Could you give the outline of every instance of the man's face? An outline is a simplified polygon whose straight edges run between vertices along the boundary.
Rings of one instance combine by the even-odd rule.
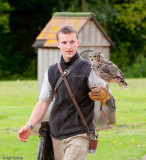
[[[58,49],[59,47],[61,51],[64,59],[66,62],[70,61],[72,57],[76,54],[77,48],[79,44],[79,41],[78,41],[75,33],[63,34],[65,33],[59,33],[58,40]]]

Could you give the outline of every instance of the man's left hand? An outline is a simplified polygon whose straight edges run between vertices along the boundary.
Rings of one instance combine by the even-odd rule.
[[[109,98],[110,100],[110,95],[108,89],[102,86],[95,86],[97,87],[92,87],[91,90],[91,92],[89,92],[89,96],[92,100],[97,101],[101,101],[102,103],[102,105],[106,105],[106,102]]]

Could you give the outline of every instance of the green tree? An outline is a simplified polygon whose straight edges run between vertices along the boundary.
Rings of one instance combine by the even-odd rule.
[[[141,30],[146,28],[146,1],[144,0],[132,0],[128,3],[129,2],[125,2],[121,4],[115,4],[114,6],[117,10],[116,22],[121,24],[122,25],[126,28],[130,30],[131,32],[136,33],[137,31],[141,31]]]
[[[8,2],[4,0],[0,0],[0,30],[2,30],[4,32],[9,32],[10,31],[9,24],[9,17],[11,9],[11,8]]]
[[[55,0],[41,0],[43,1],[37,0],[27,0],[23,1],[17,0],[8,0],[8,2],[13,9],[10,14],[9,18],[10,18],[9,24],[10,32],[8,33],[4,33],[1,29],[0,32],[0,78],[3,79],[32,78],[36,78],[37,68],[37,56],[35,50],[32,46],[33,42],[34,42],[36,37],[49,20],[50,19],[53,12],[54,12],[53,9],[54,5],[56,8],[56,2],[53,1]],[[9,13],[8,10],[5,10],[4,15],[6,15]]]
[[[112,36],[115,41],[116,45],[116,48],[112,50],[113,52],[112,57],[115,62],[118,61],[118,65],[121,67],[125,68],[134,64],[135,63],[137,63],[137,59],[140,54],[143,57],[145,57],[146,49],[146,23],[146,1],[144,0],[139,0],[135,1],[133,0],[126,1],[128,0],[126,0],[121,3],[117,3],[113,4],[114,8],[116,8],[117,12],[114,23],[113,24],[115,28],[116,29],[112,29]]]

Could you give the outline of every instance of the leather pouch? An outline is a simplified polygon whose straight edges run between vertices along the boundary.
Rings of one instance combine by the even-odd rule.
[[[41,126],[39,130],[39,141],[37,153],[37,160],[54,160],[54,153],[53,149],[52,140],[50,135],[49,126],[49,121],[43,121],[42,123],[41,121]]]
[[[96,153],[96,150],[98,142],[98,134],[92,134],[90,135],[89,136],[89,153]]]

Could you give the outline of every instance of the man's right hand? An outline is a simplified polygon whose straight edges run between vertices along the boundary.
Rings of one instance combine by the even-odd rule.
[[[35,106],[31,115],[30,119],[27,121],[29,122],[34,126],[43,119],[43,118],[46,113],[51,102],[49,101],[47,101],[39,100],[37,104]],[[30,126],[28,125],[26,125],[20,129],[17,136],[20,141],[27,142],[27,138],[29,137],[31,130]]]
[[[17,137],[20,141],[27,142],[27,138],[29,137],[31,130],[32,129],[28,126],[26,125],[20,129],[17,135]]]

